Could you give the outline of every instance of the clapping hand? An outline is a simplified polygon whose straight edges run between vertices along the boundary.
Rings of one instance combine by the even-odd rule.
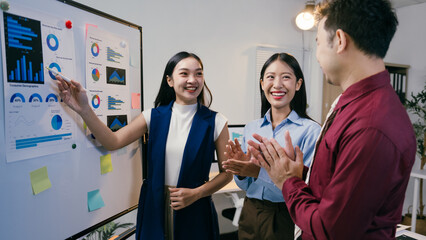
[[[252,155],[251,162],[265,169],[271,179],[280,190],[286,180],[292,177],[302,178],[303,172],[303,154],[297,145],[294,151],[288,130],[285,133],[285,148],[281,147],[279,143],[274,139],[268,139],[254,133],[253,137],[260,143],[258,144],[252,141],[248,142],[250,151]]]
[[[239,141],[235,138],[235,143],[231,140],[228,141],[228,145],[226,146],[226,150],[225,155],[228,159],[222,163],[223,168],[228,172],[242,177],[257,177],[260,169],[260,167],[250,162],[251,154],[249,150],[246,155],[242,150]]]

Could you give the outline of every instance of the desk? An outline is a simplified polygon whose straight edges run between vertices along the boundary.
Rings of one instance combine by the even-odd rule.
[[[414,232],[415,232],[416,228],[416,216],[418,205],[419,197],[420,179],[426,179],[426,169],[421,170],[419,169],[415,169],[414,171],[413,169],[410,176],[414,178],[414,186],[413,203],[412,212],[411,227],[411,231]]]
[[[236,210],[233,218],[232,223],[234,226],[238,227],[238,223],[243,205],[244,201],[244,198],[240,198],[237,193],[242,191],[236,184],[233,178],[232,181],[222,188],[215,193],[216,194],[222,193],[226,195],[228,197],[230,197]],[[220,172],[210,172],[209,177],[210,180],[216,176]]]
[[[426,239],[426,236],[422,235],[406,230],[400,230],[402,231],[397,231],[395,236],[397,240],[402,239],[400,240],[409,239],[424,240]],[[410,237],[411,238],[406,238],[406,237]]]

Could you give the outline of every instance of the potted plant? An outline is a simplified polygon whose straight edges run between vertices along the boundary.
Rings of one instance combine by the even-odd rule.
[[[421,161],[420,165],[420,169],[424,169],[426,162],[425,147],[426,149],[426,106],[425,108],[426,100],[426,84],[423,90],[419,92],[415,95],[411,93],[412,100],[405,100],[405,106],[408,112],[412,113],[416,119],[413,122],[413,127],[416,135],[417,149],[417,153],[420,157]],[[423,202],[423,179],[420,179],[419,202],[419,209],[412,209],[413,215],[417,217],[417,224],[416,228],[417,232],[422,234],[426,234],[426,222],[424,213],[424,209],[425,205]],[[410,222],[412,217],[409,212],[406,216],[411,219],[407,222]]]
[[[102,226],[95,230],[89,233],[83,240],[107,240],[111,238],[115,235],[115,231],[120,228],[128,228],[133,226],[135,224],[131,223],[123,223],[123,224],[112,222],[110,222],[103,226]]]

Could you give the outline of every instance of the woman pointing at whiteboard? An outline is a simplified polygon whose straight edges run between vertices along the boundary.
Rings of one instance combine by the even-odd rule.
[[[220,173],[209,182],[210,165],[214,159],[214,151],[217,150],[219,165],[226,160],[224,153],[229,136],[226,117],[209,109],[211,102],[211,94],[205,83],[203,72],[203,65],[199,57],[192,53],[180,52],[173,56],[168,62],[165,69],[160,89],[155,101],[155,108],[145,111],[126,126],[117,131],[113,132],[98,118],[89,105],[85,90],[77,81],[66,82],[61,77],[57,76],[60,95],[64,102],[81,116],[98,141],[108,150],[113,150],[121,148],[142,137],[145,133],[149,131],[148,152],[148,177],[143,183],[139,200],[136,235],[137,239],[172,239],[176,240],[191,239],[219,239],[219,233],[217,215],[210,196],[231,181],[232,175],[223,171],[220,166]]]

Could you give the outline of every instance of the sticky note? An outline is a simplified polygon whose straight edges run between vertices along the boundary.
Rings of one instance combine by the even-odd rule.
[[[91,24],[86,24],[85,29],[86,27],[85,31],[86,29],[85,33],[85,37],[87,37],[87,32],[90,27],[98,28],[97,27],[97,25]]]
[[[101,156],[100,158],[101,174],[104,174],[112,171],[113,169],[111,159],[111,154],[106,154],[108,155]]]
[[[141,107],[141,94],[139,93],[132,93],[131,95],[132,101],[131,105],[132,109],[140,109]]]
[[[105,206],[104,202],[100,193],[99,189],[89,192],[88,193],[88,208],[89,212],[96,210]]]
[[[41,168],[30,172],[30,176],[33,193],[35,195],[36,195],[50,188],[51,188],[51,183],[48,177],[47,167],[45,166]]]

